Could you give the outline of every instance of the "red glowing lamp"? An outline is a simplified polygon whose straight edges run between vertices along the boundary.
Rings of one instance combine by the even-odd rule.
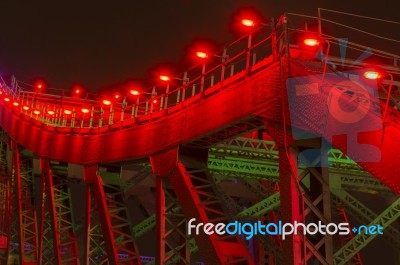
[[[130,94],[136,96],[140,94],[141,93],[137,90],[130,90]]]
[[[114,99],[118,100],[120,98],[120,94],[116,93],[115,95],[114,93]]]
[[[154,99],[153,102],[153,104],[157,104],[158,100],[157,102],[157,99]]]
[[[204,59],[208,57],[208,54],[207,53],[202,51],[198,51],[197,53],[196,51],[196,56],[199,58]]]
[[[36,115],[39,115],[40,113],[40,111],[39,110],[35,110],[32,112]]]
[[[380,73],[376,71],[365,71],[367,72],[363,72],[365,73],[363,74],[365,78],[372,80],[374,80],[378,79],[382,77],[381,73]]]
[[[320,42],[319,41],[318,39],[312,38],[308,38],[304,39],[303,43],[307,46],[312,47],[318,46]]]
[[[45,87],[45,83],[42,81],[37,81],[35,84],[36,92],[41,92]]]
[[[56,113],[52,110],[48,110],[47,112],[49,115],[53,115]]]
[[[15,106],[19,106],[19,103],[17,102],[13,102],[14,107]]]
[[[161,75],[159,76],[160,80],[165,81],[170,81],[170,77],[166,75]]]
[[[106,99],[105,98],[102,102],[103,104],[109,106],[107,105],[111,105],[112,102],[110,100]]]
[[[241,21],[242,25],[246,26],[247,27],[254,27],[255,25],[255,24],[254,20],[248,19],[242,19]]]
[[[11,101],[10,100],[10,98],[6,97],[4,100],[7,102]]]
[[[87,108],[83,108],[82,107],[81,112],[85,114],[88,113],[89,113],[90,110]]]
[[[27,106],[23,106],[23,109],[27,111],[28,109],[29,111],[29,107]]]
[[[64,112],[64,114],[68,115],[72,114],[72,111],[67,109],[65,109]]]

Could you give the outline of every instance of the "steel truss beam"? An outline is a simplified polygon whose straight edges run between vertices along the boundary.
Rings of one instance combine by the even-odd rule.
[[[109,263],[107,252],[105,248],[105,242],[101,226],[99,220],[98,209],[96,203],[96,201],[93,196],[93,192],[90,186],[88,185],[85,191],[86,202],[85,213],[84,238],[85,242],[84,257],[84,265],[101,265]]]
[[[236,217],[245,219],[250,218],[257,218],[270,212],[279,207],[280,203],[280,193],[278,192],[268,197],[257,203],[245,210],[236,215],[238,216]]]
[[[154,174],[158,176],[168,177],[176,195],[187,218],[196,218],[197,222],[219,222],[227,220],[214,189],[215,185],[208,173],[206,160],[207,154],[199,150],[191,153],[199,156],[191,158],[179,157],[178,163],[178,149],[174,149],[151,158],[151,162]],[[195,236],[196,242],[199,247],[206,256],[203,257],[206,263],[213,264],[226,264],[230,263],[243,262],[247,264],[254,264],[246,248],[241,240],[237,237],[224,238],[215,234],[208,236],[201,234]]]
[[[225,141],[210,148],[210,154],[215,156],[215,158],[234,157],[250,158],[254,162],[277,162],[278,158],[278,151],[276,143],[273,141],[239,137],[234,139]],[[344,170],[360,173],[365,173],[365,171],[356,163],[341,151],[337,149],[329,149],[327,158],[330,165],[331,169]]]
[[[347,175],[340,175],[340,178],[343,182],[343,186],[350,189],[360,190],[364,183],[367,184],[370,189],[377,189],[389,191],[380,182],[371,177],[365,177],[362,172],[356,172],[357,175],[349,175],[349,170],[335,170],[336,172],[345,171]],[[155,218],[155,214],[142,222],[142,223],[135,227],[135,231],[139,231],[138,234],[139,235],[154,228]],[[233,165],[229,169],[229,174],[235,170],[241,171],[239,166],[243,165],[243,158],[234,157],[228,165]],[[265,203],[271,203],[271,201],[267,199],[251,207],[247,210],[241,214],[248,215],[253,209],[257,209],[256,212],[261,209],[268,207],[268,204],[262,204]],[[344,156],[341,152],[334,151],[333,154],[335,154],[335,159],[342,160],[348,164],[355,164],[349,158]],[[224,160],[229,158],[221,156],[222,157],[217,157],[211,154],[209,156],[209,165],[215,162],[211,160],[217,160],[218,163],[224,163]],[[279,205],[279,198],[274,201],[274,206]],[[221,180],[221,177],[215,178],[217,182]],[[234,153],[229,151],[231,149],[226,149],[229,154]],[[342,164],[339,168],[345,168]],[[253,189],[254,192],[261,192]],[[239,177],[242,172],[238,172]],[[259,171],[261,176],[262,172],[263,171]],[[220,172],[224,173],[224,169]],[[258,163],[257,159],[255,163]],[[252,165],[254,168],[254,164]],[[256,170],[253,172],[257,172]],[[249,181],[245,181],[246,183]]]
[[[38,238],[36,213],[34,204],[33,189],[33,184],[34,182],[32,169],[29,163],[30,161],[20,161],[20,155],[17,144],[15,142],[11,142],[11,147],[13,155],[12,158],[12,177],[14,198],[13,202],[15,206],[13,206],[13,212],[16,216],[15,220],[16,220],[18,239],[18,244],[19,264],[23,265],[26,264],[38,264]]]
[[[7,145],[3,139],[0,140],[0,264],[7,264],[8,259],[11,246],[10,237],[11,239],[12,208],[12,183],[8,168],[7,161]],[[3,131],[1,131],[1,136],[3,136]]]
[[[120,186],[103,184],[101,177],[97,173],[97,167],[84,167],[84,179],[87,184],[88,192],[92,191],[95,199],[98,213],[100,220],[102,233],[105,241],[105,247],[107,254],[108,261],[112,264],[119,264],[140,265],[141,263],[140,257],[132,232],[126,207],[123,200],[123,190]],[[88,194],[86,197],[90,197]],[[86,233],[86,239],[88,236]],[[89,213],[87,209],[87,214]]]
[[[347,211],[361,223],[366,224],[370,223],[377,218],[377,214],[376,214],[366,206],[354,197],[344,190],[340,190],[332,189],[333,199],[333,203],[337,206],[343,203]],[[400,248],[400,232],[395,227],[389,226],[384,230],[387,232],[382,235],[382,237],[388,244],[396,249]]]
[[[219,158],[212,154],[209,155],[208,166],[211,174],[216,175],[227,175],[234,178],[245,178],[252,179],[257,178],[270,181],[276,181],[279,177],[279,166],[275,163],[259,161],[255,162],[250,159],[233,157],[229,157]]]
[[[370,242],[379,234],[375,233],[376,234],[362,232],[358,234],[352,239],[348,242],[339,250],[334,254],[334,265],[343,265],[347,263],[357,253]],[[398,218],[400,217],[400,197],[397,200],[371,222],[369,225],[381,225],[385,229]]]
[[[43,242],[45,242],[41,256],[43,260],[42,264],[55,264],[59,265],[64,264],[79,265],[80,263],[76,235],[75,237],[72,212],[70,191],[68,185],[68,179],[65,177],[54,176],[50,168],[50,163],[48,160],[41,159],[40,164],[42,172],[42,185],[43,189],[42,214],[41,230],[43,233]],[[49,238],[49,233],[52,237]]]
[[[240,211],[241,207],[237,205],[237,203],[228,196],[223,196],[224,204],[229,204],[231,208],[235,208],[236,213],[233,219],[255,220],[279,207],[279,192],[268,197],[257,203],[251,208]],[[179,255],[176,255],[177,250],[173,249],[165,255],[172,258],[164,264],[175,264],[181,259]],[[257,238],[264,247],[273,249],[277,252],[276,246],[272,245],[271,243],[267,242],[265,237],[259,234]],[[196,244],[194,239],[190,239],[187,245],[189,253],[190,254],[197,252],[198,248]],[[138,226],[135,230],[144,225],[146,221],[150,226],[145,229],[148,230],[154,228],[155,224],[150,220],[155,219],[155,215],[148,218],[143,222],[137,225]],[[175,207],[171,205],[166,213],[171,212],[178,212],[180,211],[178,206],[174,205]],[[156,263],[153,261],[146,265],[152,265]]]
[[[350,223],[347,217],[347,214],[342,204],[341,204],[337,206],[338,214],[338,215],[343,223]],[[364,264],[362,262],[360,253],[358,251],[350,260],[351,264],[354,265],[360,265]],[[341,237],[341,243],[342,247],[344,245],[353,238],[354,238],[354,234],[353,231],[350,230],[350,234],[346,237],[345,238]]]

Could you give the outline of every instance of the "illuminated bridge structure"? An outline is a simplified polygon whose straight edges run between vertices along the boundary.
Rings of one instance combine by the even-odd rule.
[[[307,31],[290,29],[290,15],[284,15],[271,27],[260,27],[224,49],[221,62],[207,62],[200,76],[196,75],[197,68],[179,77],[184,83],[172,80],[163,88],[154,89],[150,98],[139,97],[107,106],[96,100],[72,98],[57,94],[41,94],[26,90],[15,82],[2,82],[0,104],[0,264],[296,264],[362,264],[364,251],[372,240],[377,240],[387,247],[389,255],[398,256],[400,247],[400,229],[398,219],[400,215],[400,131],[397,92],[400,78],[399,57],[374,49],[374,56],[382,59],[382,78],[376,81],[379,115],[365,114],[369,121],[379,123],[380,129],[359,132],[358,142],[375,146],[380,152],[379,162],[355,162],[359,154],[348,146],[347,139],[342,135],[329,139],[323,139],[328,103],[323,108],[315,107],[312,123],[305,118],[301,129],[315,132],[314,138],[297,139],[292,125],[294,117],[290,111],[287,80],[300,77],[342,76],[345,71],[357,70],[360,75],[367,65],[349,58],[342,60],[334,55],[342,45],[340,39],[320,34],[321,45],[313,48],[297,45],[294,35]],[[277,236],[256,235],[250,241],[241,236],[187,235],[187,221],[193,218],[200,222],[283,222],[349,222],[354,225],[381,224],[385,230],[383,235],[360,233],[347,236],[291,235],[284,240]],[[341,92],[349,107],[360,104],[351,85]],[[319,150],[310,162],[302,154],[308,149]],[[331,141],[334,147],[325,150],[320,146]],[[349,43],[348,47],[356,50],[363,46]],[[380,202],[378,207],[372,205],[371,200]],[[322,60],[314,55],[323,53]]]

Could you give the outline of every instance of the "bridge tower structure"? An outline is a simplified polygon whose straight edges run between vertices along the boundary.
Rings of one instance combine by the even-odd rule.
[[[373,240],[386,246],[388,264],[399,264],[400,230],[398,218],[400,214],[400,178],[396,177],[400,163],[400,131],[398,110],[400,82],[399,56],[378,50],[371,50],[377,58],[383,58],[378,72],[356,59],[336,57],[345,49],[343,39],[316,32],[309,32],[307,27],[291,28],[294,17],[309,18],[295,14],[286,14],[267,25],[255,22],[249,34],[225,47],[219,56],[223,60],[214,65],[199,64],[200,77],[189,71],[174,78],[183,80],[183,85],[170,81],[161,93],[139,94],[133,99],[124,98],[122,102],[72,98],[55,93],[36,93],[22,86],[16,81],[0,80],[0,264],[74,264],[238,264],[281,264],[285,265],[316,264],[368,264],[368,251]],[[303,230],[281,235],[242,231],[230,234],[211,233],[209,227],[237,222],[257,225],[305,223]],[[350,225],[347,235],[317,231],[307,224],[329,225],[343,222]],[[317,36],[313,47],[298,41],[299,36]],[[383,229],[383,234],[361,229],[363,225]],[[361,46],[346,41],[346,49],[359,50]],[[203,223],[203,229],[190,231],[191,224]],[[369,79],[374,72],[381,77],[373,80]]]

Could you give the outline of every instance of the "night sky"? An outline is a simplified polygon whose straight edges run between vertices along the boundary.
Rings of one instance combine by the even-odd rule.
[[[30,83],[37,79],[43,79],[52,87],[67,89],[77,82],[92,91],[106,88],[133,78],[150,79],[149,69],[162,62],[177,64],[185,54],[185,47],[196,38],[205,38],[214,40],[217,46],[233,40],[235,36],[229,29],[233,13],[241,7],[251,6],[258,10],[265,18],[277,17],[285,11],[316,15],[317,7],[321,7],[400,21],[400,11],[395,7],[398,0],[382,1],[330,1],[324,0],[290,1],[284,0],[276,1],[268,0],[260,1],[222,0],[194,0],[92,1],[9,1],[2,0],[0,4],[0,74],[5,75],[13,74],[20,80]],[[400,39],[400,25],[388,29],[370,24],[375,32]]]

